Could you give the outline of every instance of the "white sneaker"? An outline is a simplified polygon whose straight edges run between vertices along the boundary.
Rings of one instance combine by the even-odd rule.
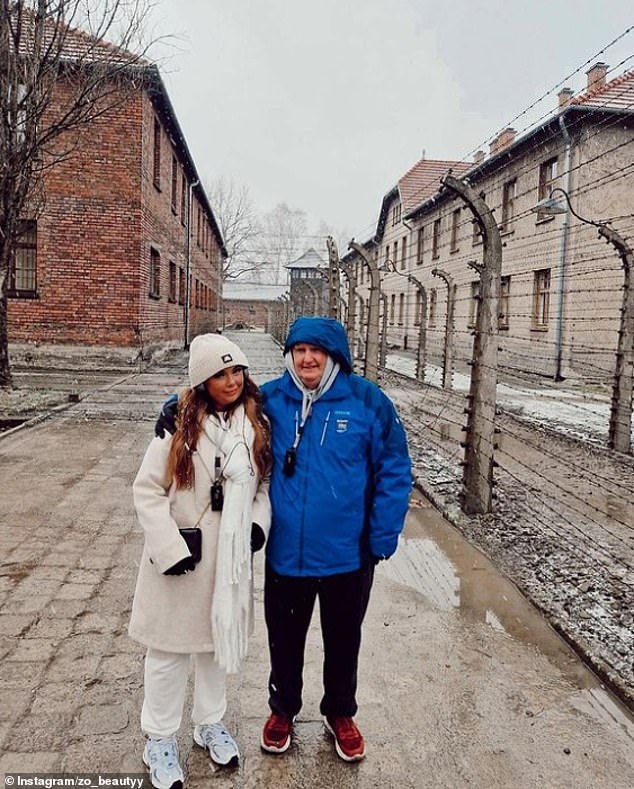
[[[196,744],[208,750],[211,760],[217,764],[225,766],[227,765],[238,766],[240,756],[238,746],[221,722],[219,723],[196,725],[194,731],[194,740]]]
[[[147,738],[143,755],[143,762],[149,768],[151,784],[157,789],[182,789],[184,779],[184,775],[179,762],[177,745],[175,736],[156,739]]]

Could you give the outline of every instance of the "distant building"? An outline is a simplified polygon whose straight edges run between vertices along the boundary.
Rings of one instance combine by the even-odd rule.
[[[224,322],[224,328],[252,328],[272,332],[272,323],[277,312],[281,309],[283,296],[288,293],[288,286],[284,285],[245,283],[238,281],[224,283],[223,296]]]
[[[318,254],[314,248],[309,248],[302,256],[286,266],[290,274],[290,294],[291,304],[295,315],[326,315],[328,311],[327,300],[327,280],[328,262]]]
[[[223,239],[157,67],[150,65],[140,70],[137,63],[135,87],[123,85],[122,102],[83,130],[79,145],[68,158],[50,170],[45,181],[45,208],[39,216],[24,216],[22,240],[9,274],[8,301],[8,330],[11,352],[18,354],[26,343],[120,348],[132,355],[160,344],[182,344],[187,336],[217,328],[221,293],[222,262],[226,255]],[[57,100],[63,109],[65,85],[62,74],[57,86]],[[79,42],[86,34],[77,32]]]
[[[470,209],[460,199],[441,186],[439,178],[451,168],[455,177],[464,177],[494,212],[504,241],[498,327],[501,366],[511,370],[567,378],[579,377],[604,383],[613,373],[623,291],[624,272],[616,250],[597,237],[596,227],[580,222],[570,213],[554,217],[532,211],[556,186],[565,189],[577,214],[597,222],[611,221],[613,228],[627,239],[632,238],[634,210],[634,70],[607,81],[607,66],[599,62],[588,71],[587,90],[575,97],[570,89],[560,91],[558,108],[539,125],[519,137],[511,127],[501,132],[491,145],[488,155],[478,151],[472,163],[419,160],[384,198],[375,235],[364,244],[380,265],[388,264],[391,272],[382,272],[382,291],[387,299],[387,339],[390,346],[413,349],[417,344],[421,321],[426,320],[428,355],[437,362],[442,356],[447,308],[447,284],[432,272],[438,268],[446,273],[455,287],[454,343],[457,361],[470,361],[479,297],[479,275],[469,263],[482,261],[483,241]],[[344,258],[357,266],[360,296],[368,298],[369,279],[355,252]],[[409,273],[422,283],[426,291],[425,317],[419,289],[406,277]]]

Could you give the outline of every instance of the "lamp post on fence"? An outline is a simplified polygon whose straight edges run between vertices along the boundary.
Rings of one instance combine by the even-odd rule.
[[[426,358],[426,339],[427,317],[427,295],[425,286],[412,274],[398,272],[395,262],[389,259],[386,262],[388,269],[391,263],[391,272],[405,278],[415,286],[420,297],[421,309],[417,349],[415,378],[419,381],[424,382],[425,378]]]
[[[456,292],[457,286],[453,283],[453,279],[444,271],[437,268],[433,268],[431,274],[444,280],[447,286],[447,307],[444,346],[443,359],[443,373],[442,384],[444,389],[452,389],[453,363],[453,334]]]
[[[359,329],[357,337],[357,358],[365,358],[365,347],[364,336],[367,340],[367,317],[366,300],[361,293],[356,292],[356,298],[359,303]],[[364,323],[366,327],[366,331],[364,333]]]
[[[491,511],[493,479],[498,339],[498,309],[502,256],[502,246],[499,228],[490,209],[482,197],[465,181],[456,179],[449,173],[440,180],[449,190],[462,198],[473,214],[482,231],[483,241],[483,264],[470,263],[480,274],[480,307],[476,319],[468,406],[466,410],[468,415],[464,442],[465,452],[462,508],[468,514],[483,514]]]
[[[382,308],[381,313],[381,326],[379,352],[379,368],[385,368],[387,355],[387,335],[388,313],[388,302],[386,293],[380,293],[380,303]]]
[[[343,260],[339,260],[339,266],[347,281],[348,289],[348,297],[346,315],[346,329],[350,348],[354,347],[356,313],[356,301],[355,303],[357,283],[356,269],[354,265]]]
[[[369,255],[364,247],[353,240],[349,241],[349,248],[357,252],[368,267],[371,279],[367,325],[367,339],[364,375],[371,381],[376,382],[378,377],[379,327],[380,274],[377,263],[373,256]]]
[[[632,285],[632,274],[634,266],[634,253],[623,237],[605,223],[598,222],[584,218],[573,209],[569,195],[564,189],[557,187],[551,191],[549,197],[539,202],[531,211],[550,215],[566,213],[567,210],[582,223],[596,227],[599,235],[615,248],[621,260],[624,271],[624,279],[622,305],[620,309],[621,315],[618,337],[608,438],[608,447],[627,454],[631,452],[632,403],[634,373],[634,289]],[[555,193],[561,193],[565,199],[568,208],[554,198]],[[558,355],[561,356],[561,340],[558,347]],[[563,320],[562,311],[558,318],[560,324]],[[561,326],[557,335],[561,338]]]
[[[328,278],[328,291],[329,317],[339,319],[339,287],[340,289],[339,274],[340,262],[336,244],[332,236],[327,236],[326,243],[329,257]]]

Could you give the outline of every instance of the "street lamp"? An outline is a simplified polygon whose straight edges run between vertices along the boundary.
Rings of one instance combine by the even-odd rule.
[[[548,197],[537,204],[531,211],[545,215],[563,214],[568,210],[581,222],[596,227],[599,235],[615,248],[621,260],[624,271],[624,281],[620,325],[618,337],[608,440],[608,447],[624,453],[631,453],[632,397],[634,374],[634,292],[631,281],[634,264],[634,255],[632,249],[620,235],[605,223],[598,222],[581,217],[573,208],[568,193],[560,187],[556,187],[550,193]],[[560,370],[563,309],[558,316],[558,370]],[[564,196],[568,208],[554,198],[556,192]],[[560,271],[560,303],[563,296],[563,291]]]

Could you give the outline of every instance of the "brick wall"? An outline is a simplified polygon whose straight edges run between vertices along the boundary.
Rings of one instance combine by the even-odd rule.
[[[9,338],[12,343],[29,342],[146,348],[161,343],[179,344],[184,341],[185,309],[178,296],[178,272],[187,270],[186,212],[181,216],[181,192],[183,180],[183,154],[168,133],[164,121],[145,93],[138,92],[83,131],[74,153],[49,171],[44,187],[45,205],[38,219],[37,279],[36,298],[9,298]],[[197,232],[198,201],[194,190],[192,239],[190,262],[191,281],[189,335],[217,328],[218,272],[221,261],[220,246],[210,227],[210,219],[203,213],[204,236]],[[159,187],[154,185],[154,118],[160,119],[161,154]],[[152,248],[159,253],[158,293],[150,294],[150,260]],[[172,209],[172,153],[177,157],[177,207]],[[169,261],[176,265],[176,298],[170,299]],[[58,99],[61,104],[65,98],[64,85],[58,84]],[[186,193],[189,197],[189,182],[186,177]]]
[[[266,301],[244,301],[236,299],[225,299],[223,303],[224,305],[224,325],[229,326],[239,323],[259,328],[265,331],[269,331],[269,312],[272,312],[273,307],[273,303]]]
[[[37,297],[33,299],[9,298],[9,337],[12,342],[36,341],[40,342],[127,345],[134,343],[135,316],[138,286],[138,256],[140,221],[140,96],[134,96],[122,106],[112,111],[81,133],[74,153],[49,171],[44,184],[45,204],[38,221],[37,278]],[[64,86],[58,85],[58,100],[63,102],[65,95]],[[63,144],[73,142],[67,137]]]

